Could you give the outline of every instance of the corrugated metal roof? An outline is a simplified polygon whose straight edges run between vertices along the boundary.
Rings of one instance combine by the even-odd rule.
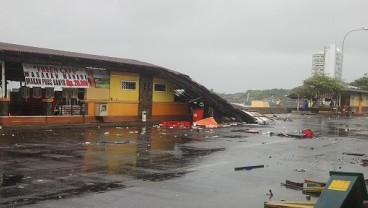
[[[39,54],[46,55],[52,55],[68,57],[75,58],[80,58],[94,60],[113,62],[118,63],[135,65],[151,67],[160,67],[155,65],[131,59],[116,58],[114,57],[103,56],[73,52],[65,51],[50,49],[35,47],[20,45],[0,42],[0,51],[11,51],[29,53]]]

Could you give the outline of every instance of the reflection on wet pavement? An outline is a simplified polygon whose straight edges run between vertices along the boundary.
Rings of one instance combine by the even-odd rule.
[[[290,132],[297,131],[307,128],[313,129],[319,138],[326,137],[335,139],[337,143],[342,139],[348,137],[367,140],[367,118],[363,117],[348,118],[326,117],[310,117],[306,116],[298,119],[281,119],[273,125],[259,127],[262,133],[255,135],[231,130],[247,129],[256,127],[242,126],[213,129],[181,129],[159,128],[155,126],[123,127],[97,127],[91,128],[32,130],[27,129],[11,130],[4,129],[0,131],[0,206],[19,206],[36,203],[45,200],[75,197],[90,193],[101,192],[125,188],[126,181],[134,180],[153,181],[160,181],[178,178],[192,171],[196,171],[196,167],[204,157],[210,156],[215,152],[222,152],[226,154],[227,148],[248,143],[248,139],[255,139],[270,138],[269,132]],[[297,157],[281,158],[276,164],[287,161],[297,162],[312,157],[328,161],[323,154],[319,155],[301,155]],[[260,145],[273,142],[277,144],[276,135],[274,141],[262,141],[249,145],[253,151]],[[324,146],[305,146],[299,145],[299,149],[307,151],[315,151]],[[277,156],[266,156],[271,161]]]
[[[149,126],[150,127],[101,127],[81,129],[65,129],[2,131],[0,146],[1,151],[0,158],[1,170],[0,205],[18,205],[31,204],[41,200],[54,199],[80,195],[86,192],[99,192],[124,187],[123,182],[127,180],[136,179],[159,181],[181,176],[187,172],[186,168],[194,159],[212,152],[223,150],[223,148],[217,149],[187,147],[183,145],[193,140],[202,141],[212,137],[213,131],[206,130],[202,131],[192,131],[188,129],[165,129]]]

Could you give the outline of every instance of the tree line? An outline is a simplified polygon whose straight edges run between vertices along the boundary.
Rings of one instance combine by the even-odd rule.
[[[286,103],[288,98],[295,98],[320,99],[322,94],[326,93],[330,93],[336,95],[347,89],[350,85],[357,89],[368,90],[368,76],[366,75],[357,79],[350,83],[346,83],[340,79],[335,77],[331,77],[321,73],[320,74],[316,74],[304,80],[302,85],[291,89],[280,89],[276,88],[272,89],[256,90],[248,90],[245,92],[241,92],[232,94],[218,93],[218,94],[229,102],[241,103],[248,104],[253,100],[260,100],[269,101],[273,102],[278,101],[277,103]]]

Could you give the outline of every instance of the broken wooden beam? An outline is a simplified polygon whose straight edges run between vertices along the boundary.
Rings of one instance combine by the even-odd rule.
[[[236,167],[235,166],[234,171],[245,170],[250,170],[258,168],[264,168],[264,165],[253,165],[255,166],[250,166],[240,167]]]
[[[362,153],[355,153],[343,152],[342,154],[346,155],[359,156],[363,156],[366,154]]]

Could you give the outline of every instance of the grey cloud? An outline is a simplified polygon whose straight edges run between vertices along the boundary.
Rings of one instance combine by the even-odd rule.
[[[343,37],[349,30],[368,25],[368,17],[366,13],[368,2],[364,0],[327,0],[323,1],[317,0],[234,0],[230,1],[216,0],[193,0],[183,1],[161,0],[108,0],[80,1],[62,0],[4,0],[0,9],[0,24],[5,29],[0,33],[1,41],[34,46],[135,59],[163,66],[186,74],[207,87],[220,92],[235,92],[250,89],[275,88],[291,88],[299,85],[310,75],[312,54],[335,42],[341,48]],[[368,54],[368,32],[352,32],[345,41],[345,60],[344,65],[348,70],[344,72],[344,79],[350,81],[363,75],[367,69],[367,62],[364,57]]]

